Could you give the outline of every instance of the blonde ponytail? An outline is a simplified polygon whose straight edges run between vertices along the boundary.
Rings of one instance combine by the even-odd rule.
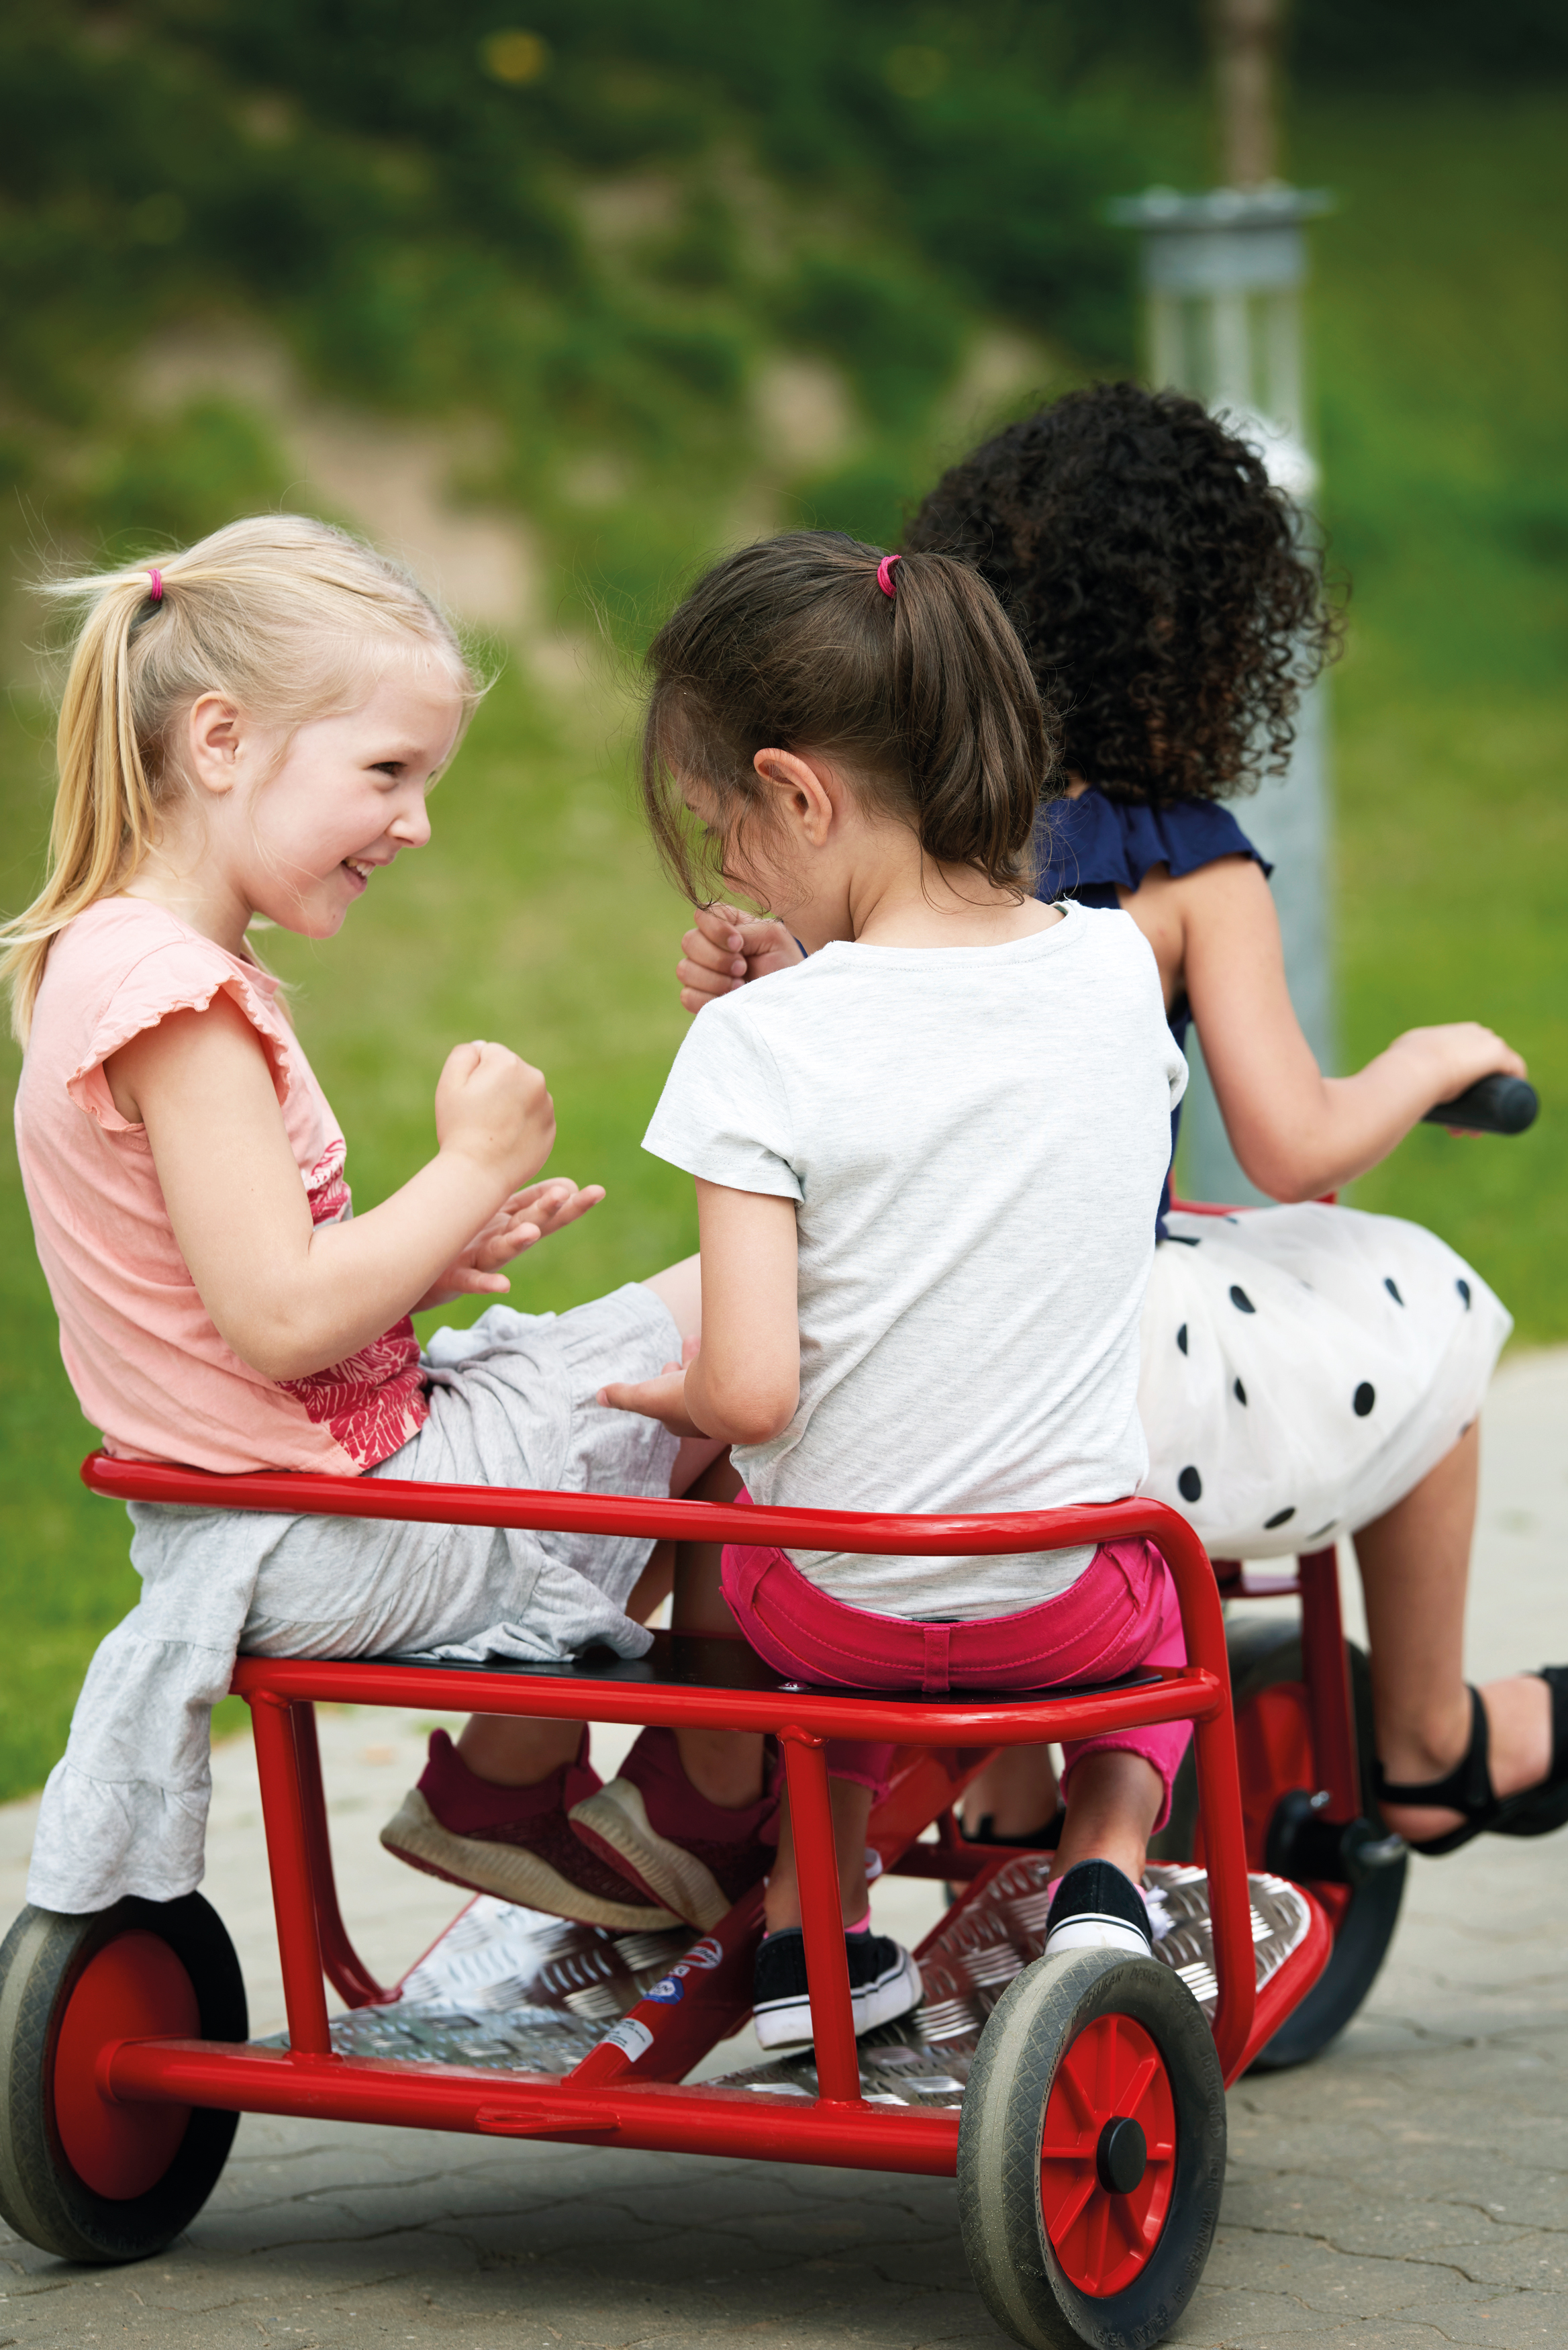
[[[288,733],[313,719],[355,705],[380,653],[418,650],[445,670],[470,712],[483,691],[449,622],[409,577],[386,558],[342,531],[304,517],[284,515],[238,521],[156,567],[47,583],[41,593],[86,609],[67,676],[57,726],[58,780],[45,886],[26,911],[0,926],[0,980],[11,988],[13,1031],[25,1046],[51,941],[78,914],[128,884],[157,839],[161,812],[184,785],[171,746],[175,720],[202,694],[217,691],[265,727]]]

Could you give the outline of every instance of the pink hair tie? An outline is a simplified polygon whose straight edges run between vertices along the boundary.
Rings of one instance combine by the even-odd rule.
[[[163,584],[161,571],[156,567],[150,567],[147,575],[151,580],[150,600],[156,605],[161,601],[163,593]]]
[[[891,577],[893,567],[902,559],[898,553],[882,556],[877,573],[877,583],[881,591],[891,599],[895,594],[895,587]]]

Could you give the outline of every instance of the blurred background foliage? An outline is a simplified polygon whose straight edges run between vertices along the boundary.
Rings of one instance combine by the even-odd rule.
[[[55,564],[154,553],[245,511],[298,503],[354,521],[441,574],[421,516],[489,562],[483,594],[447,566],[456,604],[488,627],[497,683],[435,808],[435,845],[387,877],[330,948],[271,934],[313,1057],[346,1124],[360,1201],[384,1195],[429,1153],[431,1085],[454,1035],[502,1033],[549,1070],[560,1113],[559,1168],[610,1186],[604,1208],[517,1270],[514,1303],[559,1308],[691,1247],[690,1187],[638,1147],[682,1024],[670,978],[681,919],[644,848],[626,778],[628,656],[703,556],[757,532],[815,519],[888,544],[936,472],[994,423],[1077,381],[1137,366],[1133,251],[1102,217],[1108,194],[1214,176],[1198,0],[973,0],[961,11],[895,0],[790,0],[768,12],[703,0],[153,0],[120,9],[12,0],[0,26],[0,639],[10,684],[0,723],[0,902],[19,907],[36,887],[50,796],[47,679],[24,583]],[[1427,1019],[1484,1017],[1527,1052],[1546,1107],[1532,1137],[1463,1147],[1422,1128],[1356,1194],[1437,1226],[1497,1284],[1528,1339],[1568,1338],[1568,1016],[1562,665],[1568,624],[1567,18],[1556,0],[1297,0],[1286,168],[1340,199],[1313,239],[1315,404],[1333,559],[1353,584],[1349,650],[1334,686],[1341,987],[1347,1061]],[[36,1783],[56,1753],[90,1645],[134,1598],[121,1516],[73,1484],[85,1449],[10,1154],[1,1162],[0,1601],[0,1794]]]

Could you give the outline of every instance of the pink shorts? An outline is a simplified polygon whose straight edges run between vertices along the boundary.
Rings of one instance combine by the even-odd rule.
[[[935,1623],[885,1616],[848,1606],[810,1583],[778,1547],[727,1544],[721,1570],[724,1596],[750,1646],[776,1671],[817,1686],[944,1693],[952,1688],[1033,1692],[1065,1684],[1112,1680],[1141,1666],[1182,1666],[1186,1654],[1175,1586],[1158,1549],[1142,1538],[1100,1545],[1086,1569],[1067,1590],[1037,1606],[1006,1617]],[[1165,1792],[1157,1828],[1167,1823],[1173,1779],[1190,1736],[1190,1722],[1176,1721],[1091,1737],[1064,1746],[1065,1780],[1084,1755],[1119,1749],[1139,1753],[1158,1772]],[[880,1792],[886,1787],[893,1746],[831,1741],[829,1772]]]

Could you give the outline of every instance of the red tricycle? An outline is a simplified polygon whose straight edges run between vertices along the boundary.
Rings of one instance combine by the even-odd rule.
[[[1366,1994],[1397,1915],[1405,1848],[1375,1826],[1356,1757],[1365,1676],[1347,1666],[1332,1552],[1270,1586],[1301,1593],[1301,1633],[1245,1637],[1229,1660],[1220,1593],[1244,1591],[1239,1568],[1214,1569],[1187,1522],[1151,1501],[1010,1515],[898,1517],[272,1473],[224,1477],[92,1455],[82,1473],[93,1492],[124,1500],[898,1554],[1009,1553],[1147,1534],[1160,1545],[1177,1580],[1189,1663],[1041,1696],[833,1694],[778,1680],[742,1643],[659,1635],[635,1663],[597,1652],[569,1666],[238,1659],[232,1686],[251,1705],[288,2022],[275,2041],[251,2042],[238,1960],[218,1916],[199,1895],[75,1917],[25,1909],[0,1951],[0,2210],[25,2238],[67,2260],[120,2262],[161,2251],[202,2207],[244,2111],[957,2177],[961,2234],[978,2288],[1000,2325],[1023,2345],[1151,2345],[1174,2324],[1201,2274],[1218,2218],[1226,2160],[1225,2087],[1251,2065],[1300,2062],[1341,2027]],[[692,2085],[692,2068],[746,2022],[762,1895],[744,1896],[710,1933],[628,1936],[522,1915],[533,1955],[481,2014],[445,2014],[445,2036],[399,2037],[399,2016],[417,1978],[383,1989],[357,1957],[337,1908],[315,1726],[315,1701],[767,1731],[782,1748],[796,1838],[815,2041],[804,2054]],[[953,1804],[995,1749],[1186,1717],[1196,1736],[1149,1879],[1166,1924],[1153,1960],[1096,1950],[1043,1960],[1049,1853],[965,1843]],[[955,1898],[919,1951],[925,1999],[914,2015],[855,2040],[823,1749],[833,1736],[894,1742],[899,1761],[870,1833],[885,1870],[947,1881]],[[346,2006],[329,2018],[326,1981]]]

